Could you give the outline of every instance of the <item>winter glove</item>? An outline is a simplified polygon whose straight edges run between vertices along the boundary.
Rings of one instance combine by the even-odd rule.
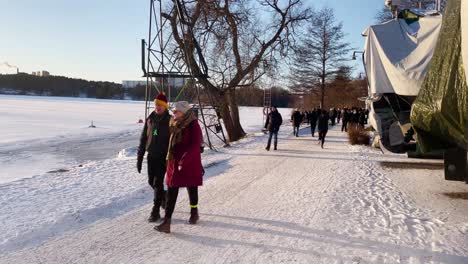
[[[141,173],[142,168],[143,158],[144,157],[140,156],[137,158],[137,169],[138,173]]]

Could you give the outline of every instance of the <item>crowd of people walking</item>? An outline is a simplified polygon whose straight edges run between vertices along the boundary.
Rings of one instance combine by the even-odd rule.
[[[315,137],[316,131],[318,134],[318,141],[322,148],[323,148],[329,127],[341,124],[341,132],[347,132],[349,127],[359,127],[363,128],[367,123],[369,115],[369,111],[366,109],[356,107],[350,108],[332,108],[328,111],[324,109],[317,108],[307,111],[302,112],[297,109],[292,112],[290,120],[293,127],[293,135],[298,138],[301,126],[306,125],[310,126],[312,137]],[[274,138],[274,150],[277,150],[278,138],[278,132],[283,121],[281,116],[275,107],[272,107],[266,122],[265,128],[269,133],[269,138],[266,149],[268,152],[270,149],[272,138]]]
[[[341,132],[347,132],[349,127],[354,126],[363,128],[367,123],[369,112],[367,109],[354,107],[352,108],[332,108],[328,111],[324,109],[316,108],[309,111],[300,112],[299,110],[295,110],[291,116],[291,120],[294,126],[295,136],[298,137],[299,135],[297,132],[302,124],[305,124],[310,126],[312,137],[315,137],[315,132],[318,131],[318,139],[323,149],[323,147],[329,127],[341,124]],[[301,122],[297,122],[294,120],[301,120]]]
[[[153,228],[160,232],[171,233],[171,221],[180,188],[183,187],[187,188],[190,205],[190,216],[188,220],[188,224],[197,224],[199,219],[198,208],[198,187],[202,185],[204,172],[201,160],[201,153],[203,149],[203,135],[196,116],[190,104],[185,101],[176,102],[171,110],[173,115],[169,113],[167,97],[162,92],[154,99],[155,109],[147,118],[140,139],[137,157],[137,172],[141,173],[145,154],[147,153],[147,161],[148,183],[154,191],[153,206],[148,219],[150,223],[161,222]],[[301,125],[306,124],[310,125],[312,138],[314,137],[317,129],[319,142],[323,148],[329,127],[342,123],[342,131],[346,131],[351,126],[364,126],[367,122],[369,111],[357,108],[332,109],[328,110],[315,108],[310,111],[301,112],[295,109],[290,117],[295,137],[299,137]],[[266,150],[270,151],[273,140],[273,150],[278,150],[278,133],[283,122],[283,118],[275,106],[271,108],[267,117],[265,127],[269,134]],[[160,213],[161,208],[166,212],[162,219]],[[164,179],[167,186],[167,191],[164,190]]]

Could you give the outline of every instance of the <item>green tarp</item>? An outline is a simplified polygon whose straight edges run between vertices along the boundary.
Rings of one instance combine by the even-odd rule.
[[[411,117],[412,124],[418,135],[418,142],[423,152],[433,151],[457,146],[466,149],[468,143],[465,135],[465,125],[468,119],[468,88],[465,76],[465,68],[468,68],[468,62],[463,62],[461,54],[461,26],[460,21],[461,0],[449,0],[444,16],[441,31],[434,56],[417,98],[412,108]]]
[[[407,9],[400,12],[399,11],[398,18],[401,19],[405,19],[405,20],[407,24],[411,24],[415,22],[419,21],[419,16]]]

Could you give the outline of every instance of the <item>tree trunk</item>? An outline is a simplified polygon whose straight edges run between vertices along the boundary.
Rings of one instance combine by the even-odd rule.
[[[199,79],[201,85],[205,88],[204,91],[210,94],[215,105],[213,106],[218,108],[225,127],[229,143],[230,142],[237,141],[245,136],[245,133],[240,123],[239,111],[237,104],[235,100],[235,94],[232,94],[232,88],[225,91],[221,91],[210,82],[206,79]]]
[[[326,79],[322,78],[321,91],[321,108],[324,109],[325,107],[324,103],[325,97],[325,80]]]
[[[237,140],[234,131],[235,131],[229,108],[229,105],[225,99],[225,95],[224,94],[220,96],[219,105],[219,109],[227,134],[229,143]]]
[[[245,133],[240,123],[239,107],[238,107],[236,99],[236,91],[234,87],[233,89],[229,89],[226,94],[228,98],[228,101],[232,120],[233,124],[233,135],[234,141],[236,141],[244,137]]]

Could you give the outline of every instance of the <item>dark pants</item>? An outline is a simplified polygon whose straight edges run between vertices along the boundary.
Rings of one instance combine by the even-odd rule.
[[[148,162],[148,184],[153,188],[154,192],[154,206],[159,208],[161,205],[164,198],[164,186],[163,184],[166,171],[166,157],[154,157],[149,154],[147,158]]]
[[[319,140],[321,140],[321,143],[322,149],[325,141],[325,138],[327,134],[328,131],[326,130],[324,131],[320,131],[319,134]]]
[[[278,138],[278,131],[270,131],[269,134],[268,142],[267,144],[267,148],[270,149],[271,145],[272,138],[274,137],[274,146],[275,150],[277,148]]]
[[[167,203],[165,211],[165,217],[167,218],[171,218],[176,204],[179,191],[179,187],[169,187],[167,193]],[[190,203],[191,208],[197,208],[198,206],[198,187],[187,187]]]
[[[311,123],[311,135],[314,136],[316,128],[316,124],[315,123]]]
[[[294,126],[294,134],[297,138],[299,136],[299,132],[300,126]]]
[[[344,119],[342,123],[342,127],[341,131],[343,132],[343,131],[347,132],[347,127],[348,121],[344,121]]]

